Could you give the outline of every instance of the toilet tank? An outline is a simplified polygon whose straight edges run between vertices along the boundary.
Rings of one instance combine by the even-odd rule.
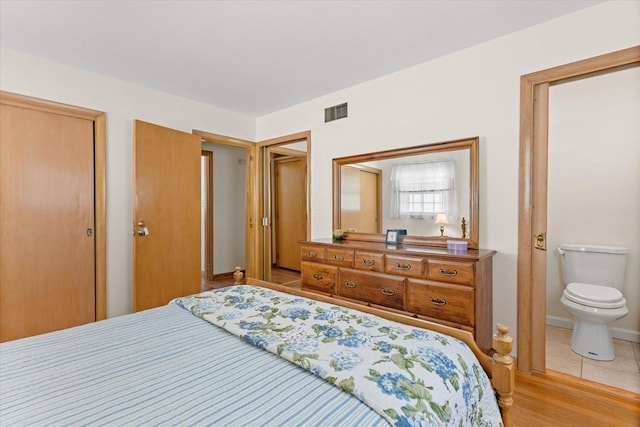
[[[561,255],[562,271],[564,284],[575,282],[613,287],[621,291],[623,287],[628,249],[623,247],[573,244],[562,244],[558,246],[558,250]]]

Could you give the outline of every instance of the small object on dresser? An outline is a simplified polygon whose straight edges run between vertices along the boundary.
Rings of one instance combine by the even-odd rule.
[[[447,249],[448,251],[457,252],[467,252],[467,241],[461,240],[447,240]]]
[[[344,231],[340,229],[335,229],[337,230],[333,230],[332,235],[334,241],[338,241],[343,239],[344,237]]]
[[[439,213],[437,215],[435,223],[439,225],[439,229],[441,234],[441,237],[444,237],[444,233],[445,229],[444,225],[448,225],[448,221],[447,216],[445,213]]]
[[[392,245],[397,245],[399,241],[399,235],[398,230],[394,229],[388,229],[386,232],[386,243]]]
[[[243,282],[244,273],[243,272],[240,266],[236,266],[235,269],[234,273],[233,271],[234,284],[242,284]]]

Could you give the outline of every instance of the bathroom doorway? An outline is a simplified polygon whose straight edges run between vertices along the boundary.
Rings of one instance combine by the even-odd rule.
[[[547,236],[545,368],[581,378],[640,393],[640,373],[634,347],[639,342],[640,308],[634,301],[640,301],[640,288],[634,284],[640,283],[640,264],[631,261],[640,257],[640,227],[637,217],[640,205],[640,120],[640,66],[606,74],[574,80],[549,87],[549,120],[547,218]],[[561,257],[556,249],[563,243],[625,247],[629,249],[623,294],[628,300],[629,315],[610,324],[614,339],[616,358],[609,362],[597,361],[578,355],[569,346],[574,320],[560,302],[565,285],[562,279]]]
[[[545,336],[547,311],[546,302],[547,259],[549,254],[543,250],[533,249],[534,234],[546,233],[548,250],[554,250],[548,239],[547,218],[548,207],[547,202],[547,163],[549,143],[548,133],[549,127],[549,86],[570,82],[584,76],[594,76],[637,66],[640,62],[640,46],[597,57],[522,76],[521,82],[521,143],[519,217],[518,289],[518,369],[528,372],[533,371],[544,372],[546,368],[546,349]]]

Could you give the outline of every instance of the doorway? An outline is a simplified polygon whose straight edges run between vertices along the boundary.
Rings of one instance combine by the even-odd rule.
[[[518,369],[527,372],[545,372],[546,368],[545,352],[547,251],[534,249],[535,235],[540,235],[542,239],[546,239],[547,225],[547,205],[549,90],[550,85],[559,84],[570,79],[610,72],[640,64],[640,46],[631,48],[521,76],[520,149],[518,283]]]
[[[201,260],[203,275],[202,288],[213,286],[208,282],[217,281],[232,282],[232,274],[236,266],[240,266],[247,276],[256,277],[254,272],[255,268],[253,236],[254,224],[251,207],[255,192],[254,174],[255,143],[240,139],[193,129],[192,133],[201,137],[202,163],[201,167],[202,189],[201,204],[203,229],[201,239]]]
[[[258,143],[259,169],[259,187],[262,191],[260,197],[259,210],[262,214],[261,220],[262,230],[257,239],[262,253],[259,258],[261,279],[277,283],[293,285],[299,282],[300,249],[298,242],[310,238],[309,164],[310,142],[310,132],[308,131],[272,139]],[[276,180],[276,173],[285,174]],[[278,259],[278,253],[282,257],[283,265]]]

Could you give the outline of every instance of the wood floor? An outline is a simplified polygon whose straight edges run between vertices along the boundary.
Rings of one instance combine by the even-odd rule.
[[[299,286],[301,277],[301,273],[297,271],[273,267],[271,271],[271,283],[284,284],[290,286]],[[202,291],[205,291],[227,286],[234,284],[234,280],[232,276],[232,272],[214,276],[214,281],[207,281],[204,277],[201,283]]]
[[[558,372],[550,371],[545,374],[528,374],[517,372],[514,397],[513,418],[514,425],[520,427],[640,427],[640,394],[638,394],[588,381]],[[300,273],[275,268],[272,272],[272,282],[293,284],[300,279]],[[218,277],[213,281],[203,281],[203,290],[213,289],[234,284],[231,274]]]
[[[640,426],[640,394],[630,392],[577,378],[557,372],[550,371],[545,374],[527,374],[516,371],[516,378],[514,398],[513,419],[515,426],[531,426],[540,427],[544,426],[583,427],[609,426],[613,427],[632,426],[636,427]]]

